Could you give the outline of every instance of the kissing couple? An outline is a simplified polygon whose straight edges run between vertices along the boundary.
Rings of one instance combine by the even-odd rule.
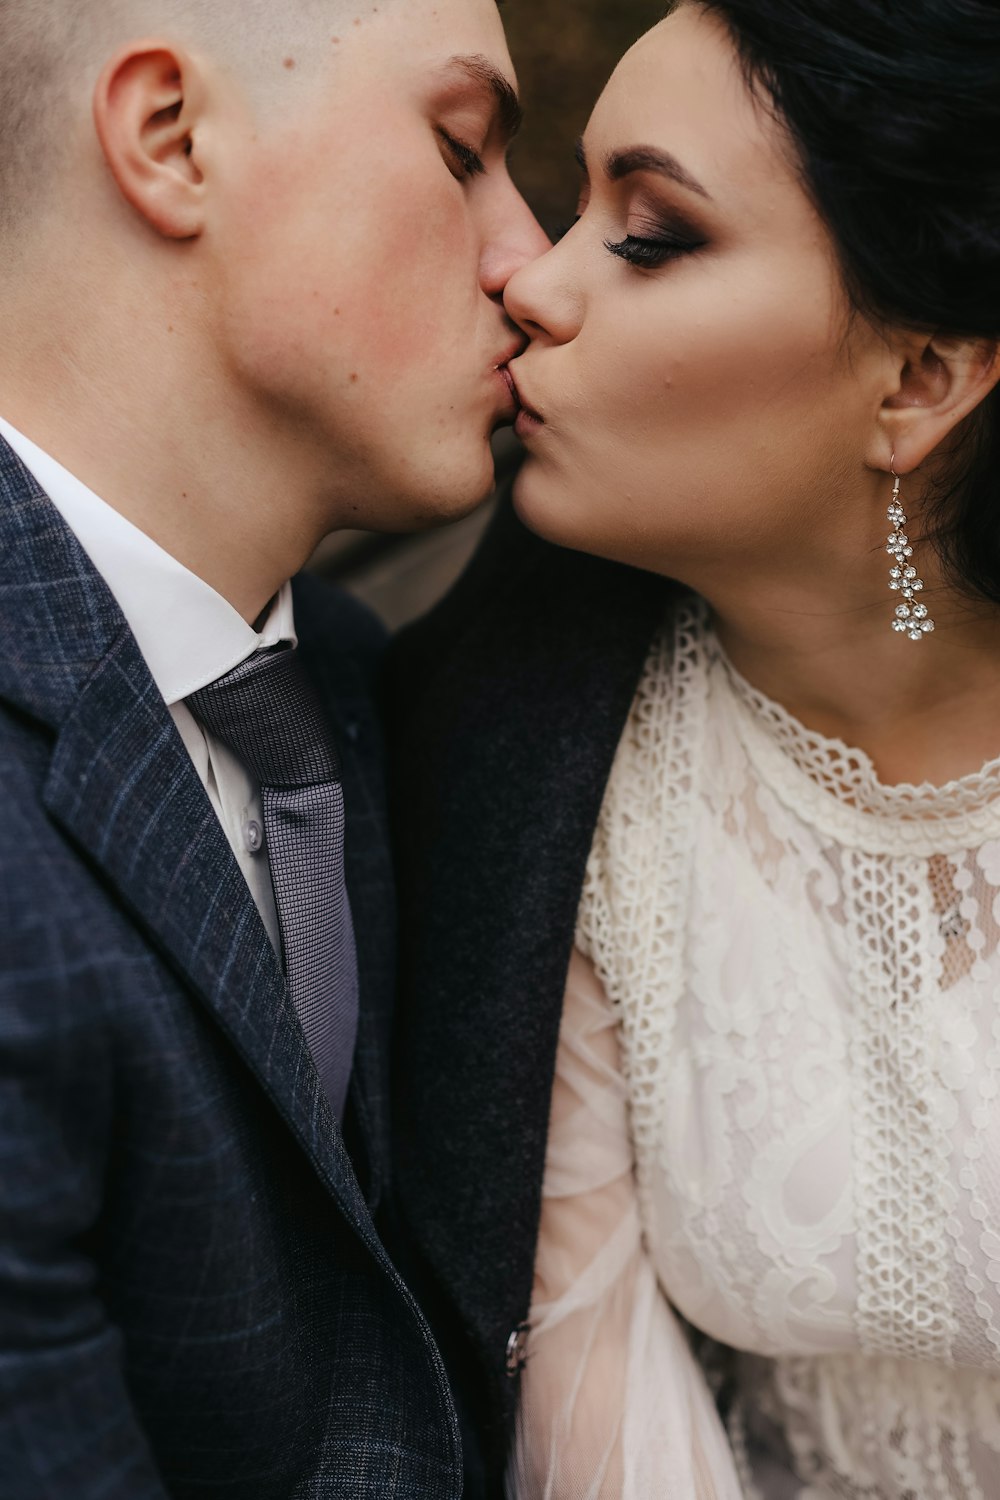
[[[1000,1495],[1000,22],[993,0],[682,0],[621,60],[581,140],[579,219],[552,248],[507,173],[521,106],[495,0],[7,0],[2,19],[0,489],[0,872],[0,1492],[5,1500],[981,1500]],[[443,602],[391,644],[363,607],[301,568],[336,530],[417,531],[465,516],[492,490],[491,434],[514,420],[526,454],[469,569]]]

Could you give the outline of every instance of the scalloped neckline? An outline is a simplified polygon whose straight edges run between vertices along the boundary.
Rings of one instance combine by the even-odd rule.
[[[735,700],[744,710],[744,716],[802,776],[845,811],[867,819],[878,818],[907,823],[959,818],[985,810],[1000,800],[1000,755],[985,762],[980,768],[944,783],[882,783],[870,755],[838,738],[809,729],[785,708],[749,683],[728,659],[708,620],[704,619],[705,643],[710,672],[717,665]]]

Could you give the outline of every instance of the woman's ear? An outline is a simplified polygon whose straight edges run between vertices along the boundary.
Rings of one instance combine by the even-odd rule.
[[[204,193],[195,135],[203,99],[203,85],[196,64],[180,49],[161,40],[138,40],[119,50],[104,67],[95,90],[92,106],[97,133],[109,169],[123,197],[159,235],[174,239],[193,238],[202,232],[204,221]]]
[[[910,473],[926,460],[964,419],[988,396],[1000,379],[1000,345],[996,341],[961,338],[939,333],[929,336],[914,335],[899,342],[898,385],[884,400],[878,419],[886,452],[877,466],[888,468],[890,455],[894,453],[897,473]]]

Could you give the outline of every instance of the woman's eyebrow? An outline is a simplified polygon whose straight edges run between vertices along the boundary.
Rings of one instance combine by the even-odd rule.
[[[484,55],[456,55],[451,58],[446,66],[446,72],[488,94],[497,119],[500,132],[505,141],[510,141],[519,131],[523,122],[523,111],[516,89],[508,77]]]
[[[636,172],[650,171],[661,175],[712,202],[711,196],[701,183],[683,168],[677,159],[669,152],[651,146],[638,146],[609,152],[605,157],[603,164],[605,173],[611,181],[616,182]],[[576,160],[583,170],[587,172],[587,158],[582,138],[576,145]]]

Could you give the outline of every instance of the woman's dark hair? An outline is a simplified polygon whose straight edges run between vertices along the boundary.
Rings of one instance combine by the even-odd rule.
[[[807,186],[837,245],[848,292],[860,312],[886,323],[974,338],[1000,339],[1000,0],[694,0],[727,23],[752,87],[770,97],[799,151]],[[967,425],[946,486],[928,519],[937,547],[965,591],[1000,603],[1000,392],[994,390]]]

